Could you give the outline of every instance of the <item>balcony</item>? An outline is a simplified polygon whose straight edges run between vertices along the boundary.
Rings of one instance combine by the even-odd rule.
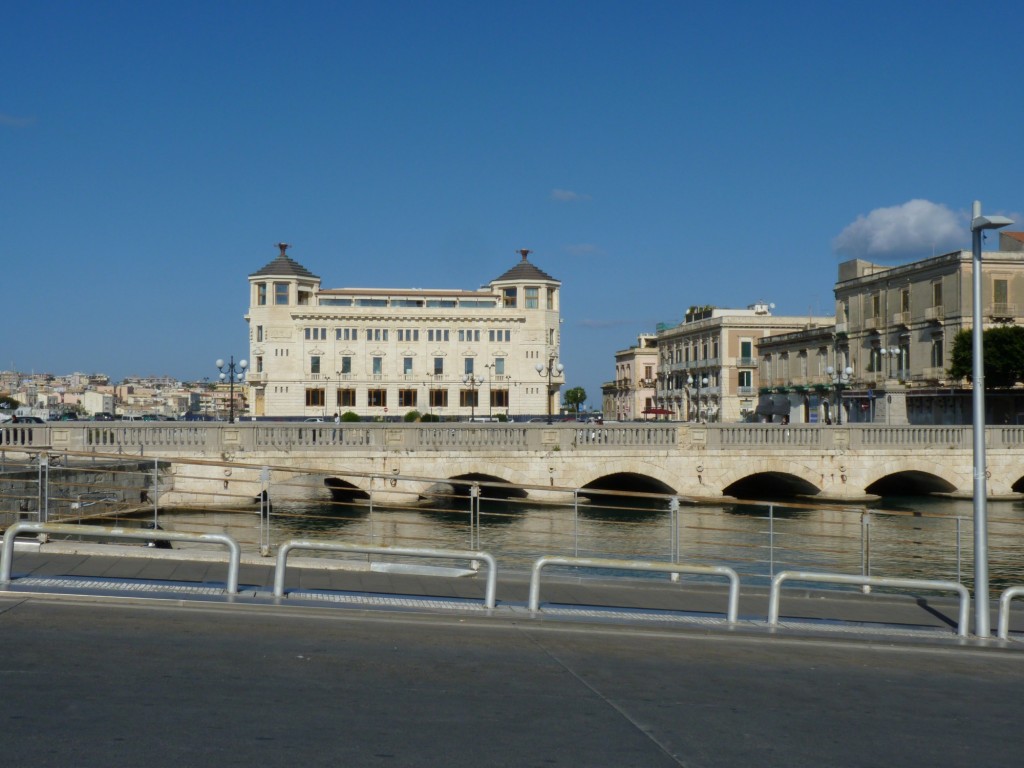
[[[931,321],[941,321],[944,317],[944,308],[941,304],[936,306],[925,308],[925,319]]]
[[[736,367],[743,368],[755,368],[758,366],[758,362],[756,358],[750,357],[740,357],[736,359]]]
[[[251,372],[246,375],[246,380],[251,384],[265,384],[268,380],[268,374],[265,372],[255,373]]]
[[[910,322],[910,311],[898,312],[893,314],[892,319],[893,325],[902,326],[909,326]]]
[[[863,323],[863,328],[866,330],[874,330],[878,329],[881,325],[881,321],[879,317],[875,316],[876,317],[868,317],[864,318]]]
[[[756,388],[751,386],[737,386],[736,390],[736,394],[740,396],[751,396],[756,394]]]
[[[1000,303],[994,303],[988,306],[986,310],[986,315],[992,319],[1011,319],[1017,317],[1017,309],[1015,303],[1008,303],[1002,302]]]
[[[835,332],[838,336],[838,334],[844,334],[844,335],[848,333],[848,322],[837,322],[835,326]]]
[[[942,380],[946,378],[946,372],[944,368],[938,367],[930,367],[922,369],[921,376],[923,379],[930,380]]]

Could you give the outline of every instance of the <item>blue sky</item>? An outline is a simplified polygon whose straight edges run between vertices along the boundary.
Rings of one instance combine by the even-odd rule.
[[[515,264],[519,247],[533,249],[532,261],[563,282],[563,357],[569,386],[585,386],[591,403],[600,403],[600,382],[614,378],[613,354],[661,322],[678,322],[690,304],[742,307],[760,300],[776,303],[775,314],[830,314],[837,264],[855,255],[891,264],[970,245],[965,222],[972,200],[1020,222],[1024,54],[1015,37],[1024,24],[1024,5],[1007,2],[370,2],[177,2],[8,2],[0,35],[0,210],[5,329],[0,369],[200,377],[216,375],[214,359],[247,356],[247,276],[274,258],[279,240],[327,286],[477,288]]]

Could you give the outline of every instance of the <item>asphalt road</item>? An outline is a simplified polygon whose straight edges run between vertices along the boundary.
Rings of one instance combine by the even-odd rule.
[[[144,766],[467,766],[643,766],[1017,766],[1023,762],[1024,662],[1020,654],[997,649],[914,646],[596,626],[293,607],[124,602],[120,604],[3,595],[0,599],[0,761],[12,768]]]

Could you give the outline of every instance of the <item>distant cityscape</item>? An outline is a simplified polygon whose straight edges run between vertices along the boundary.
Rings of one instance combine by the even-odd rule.
[[[235,414],[242,415],[245,407],[244,387],[236,385],[233,390],[229,383],[217,381],[180,381],[168,376],[128,377],[118,383],[113,383],[108,375],[97,373],[76,373],[57,375],[50,373],[28,373],[3,370],[0,374],[0,410],[8,412],[20,411],[47,420],[65,418],[91,418],[97,414],[107,414],[111,416],[164,419],[180,419],[189,415],[196,418],[223,419],[230,413],[233,395]]]

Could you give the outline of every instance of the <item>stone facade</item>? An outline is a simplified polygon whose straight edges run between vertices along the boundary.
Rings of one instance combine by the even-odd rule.
[[[400,418],[411,411],[448,418],[544,415],[555,405],[563,375],[558,369],[560,341],[560,282],[531,263],[525,249],[516,265],[478,290],[322,288],[320,278],[286,255],[287,244],[281,244],[279,257],[249,277],[250,305],[246,316],[250,329],[248,416],[326,418],[350,411],[364,417]]]

